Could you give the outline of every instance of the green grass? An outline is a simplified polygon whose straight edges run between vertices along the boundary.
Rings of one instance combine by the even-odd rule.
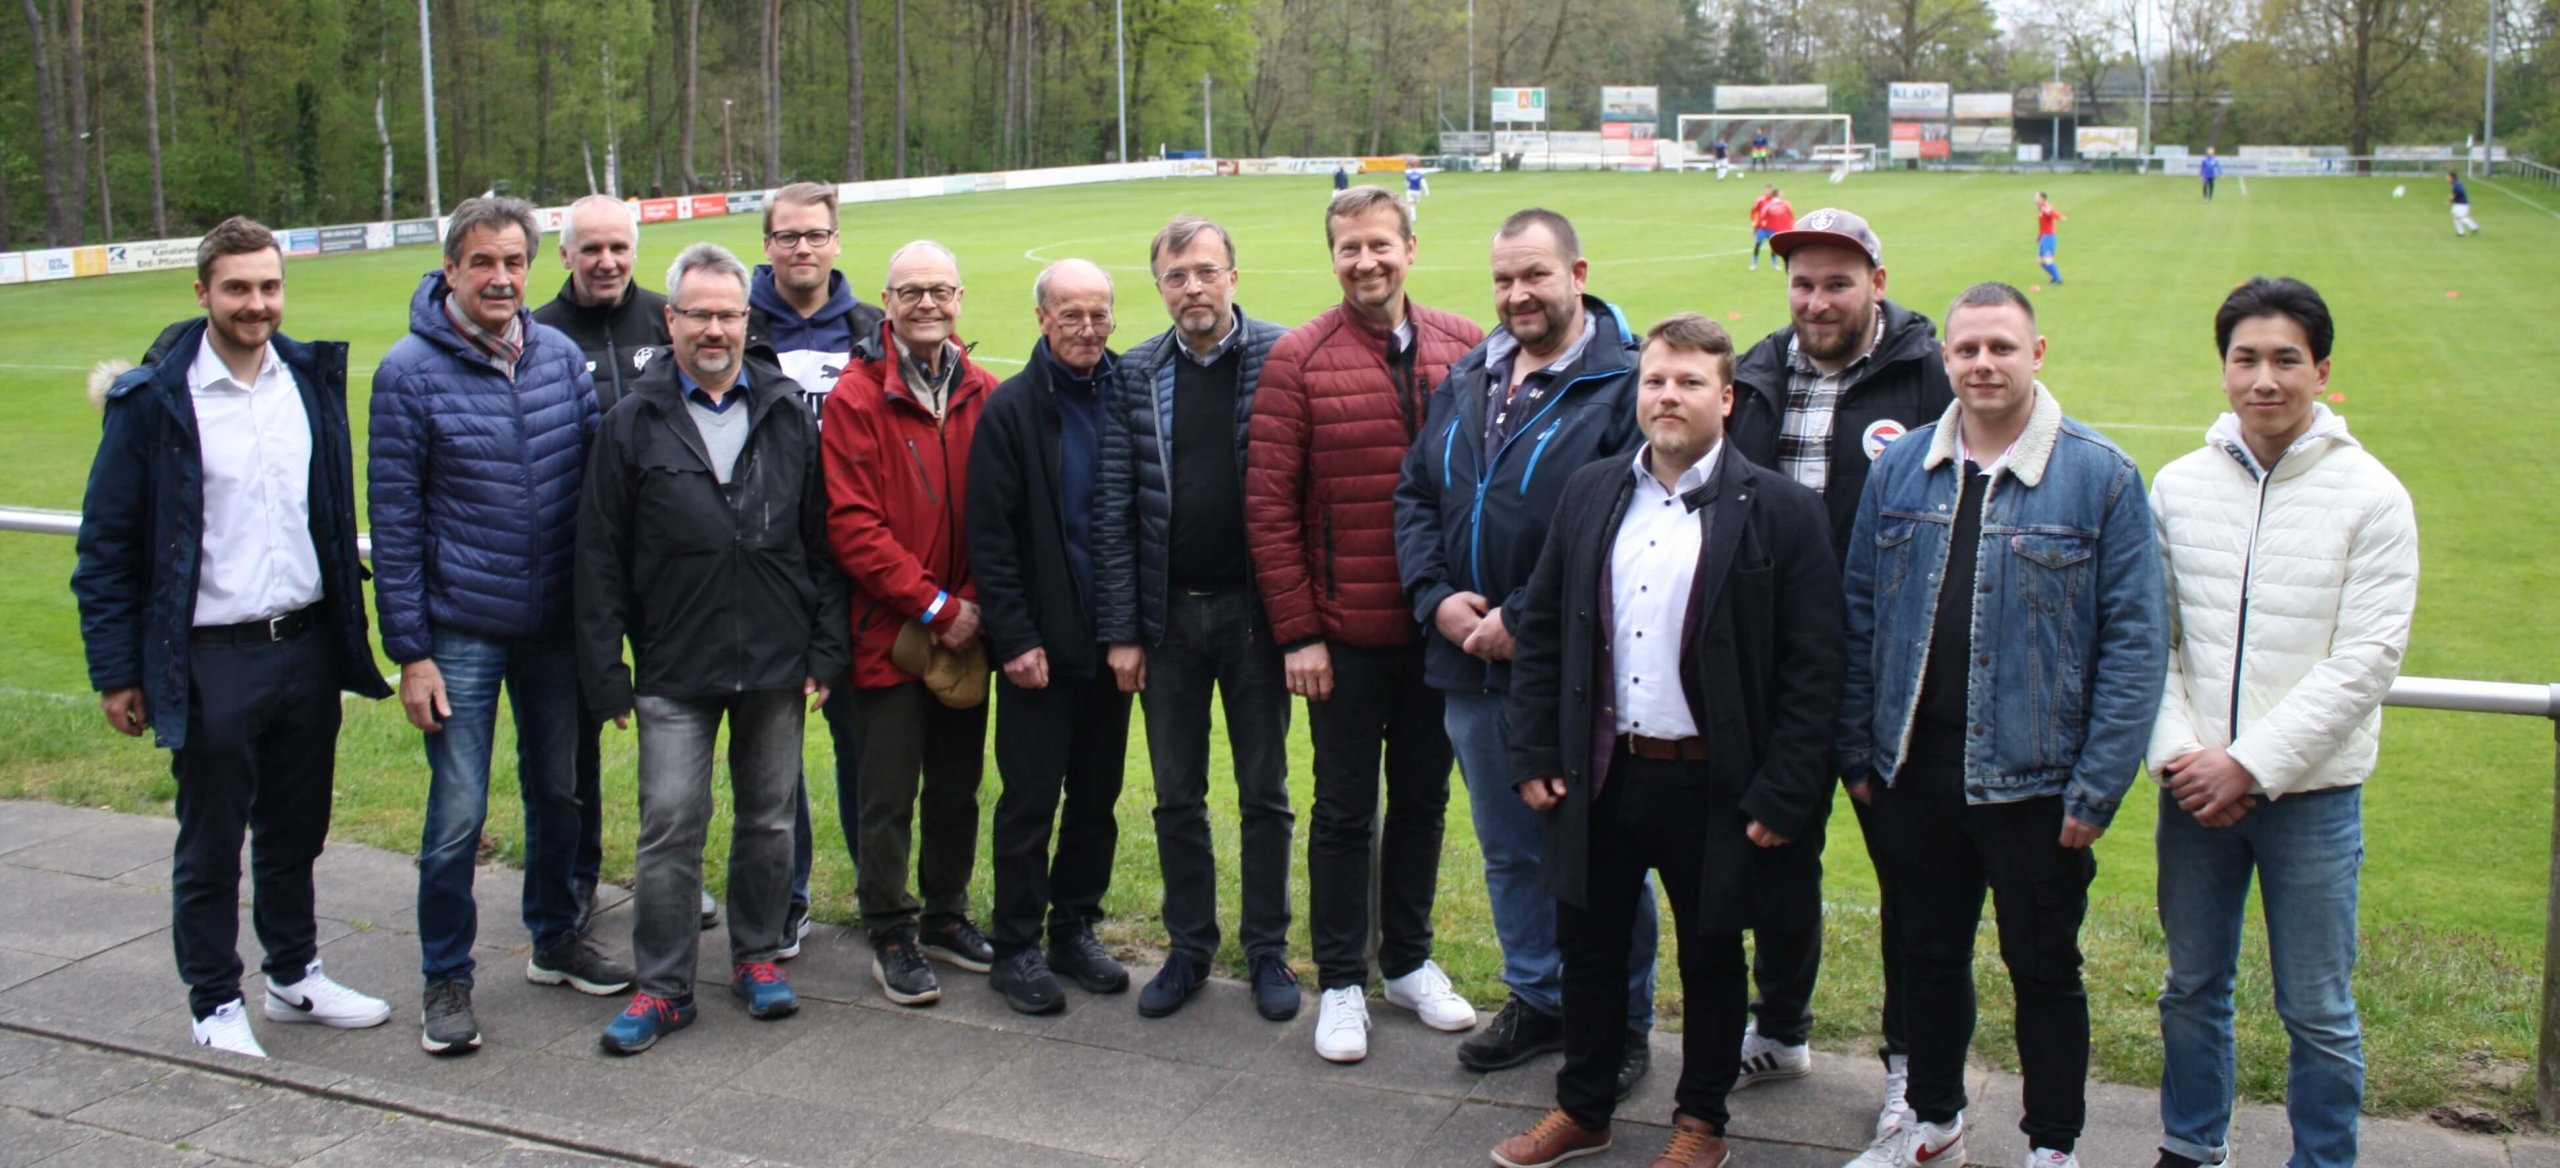
[[[1800,213],[1836,199],[1867,215],[1885,237],[1891,295],[1935,316],[1961,287],[1984,278],[2035,283],[2030,193],[2041,184],[2069,215],[2061,255],[2069,285],[2035,294],[2052,349],[2044,379],[2073,414],[2109,433],[2151,469],[2193,447],[2220,405],[2209,321],[2223,293],[2249,274],[2295,274],[2322,288],[2341,322],[2333,385],[2359,437],[2406,481],[2419,507],[2427,571],[2407,670],[2413,674],[2539,682],[2560,675],[2543,601],[2548,550],[2560,544],[2560,419],[2542,398],[2560,351],[2538,292],[2560,251],[2560,200],[2542,188],[2483,183],[2475,203],[2488,235],[2455,241],[2433,184],[2394,201],[2387,180],[2264,180],[2205,207],[2184,181],[2123,176],[1869,175],[1833,189],[1808,176],[1785,177]],[[2529,1101],[2535,999],[2549,858],[2551,728],[2532,719],[2393,711],[2380,770],[2369,788],[2361,996],[2369,1039],[2370,1107],[2397,1113],[2465,1099],[2512,1111]],[[1122,346],[1164,327],[1144,276],[1146,239],[1172,212],[1207,212],[1234,230],[1244,271],[1239,301],[1257,315],[1294,324],[1336,299],[1319,236],[1325,180],[1222,179],[1011,193],[847,207],[845,269],[868,291],[895,245],[929,235],[959,252],[971,291],[962,331],[1001,375],[1031,348],[1030,279],[1045,260],[1079,254],[1105,263],[1122,283]],[[1781,276],[1746,270],[1749,185],[1689,175],[1444,175],[1424,209],[1417,300],[1489,320],[1484,240],[1508,211],[1540,203],[1574,217],[1592,262],[1591,287],[1641,323],[1688,308],[1725,322],[1745,345],[1785,319]],[[67,580],[69,540],[0,535],[0,604],[20,615],[0,631],[0,794],[165,813],[172,786],[161,754],[103,731],[86,687]],[[79,371],[101,357],[132,357],[166,321],[195,312],[183,273],[0,288],[0,311],[16,341],[0,375],[12,423],[0,439],[0,503],[76,509],[97,433]],[[2106,839],[2087,937],[2097,1073],[2122,1082],[2155,1082],[2161,944],[2152,902],[2151,801],[2135,797]],[[406,299],[432,254],[417,249],[295,262],[287,331],[354,342],[357,383],[404,328]],[[426,773],[417,740],[390,704],[350,704],[335,815],[340,837],[404,851],[414,846]],[[1837,818],[1817,1041],[1838,1050],[1871,1046],[1876,1002],[1872,874],[1844,810]],[[1438,914],[1439,958],[1479,1003],[1499,1003],[1498,962],[1464,798],[1452,798]],[[1110,932],[1141,949],[1161,942],[1144,740],[1134,734]],[[2242,1089],[2261,1099],[2282,1093],[2283,1043],[2254,930],[2242,980]],[[629,735],[608,736],[608,867],[627,875],[635,829]],[[653,226],[643,235],[644,273],[696,238],[756,254],[753,218]],[[821,916],[848,920],[851,884],[829,790],[816,789]],[[2009,1064],[2006,997],[1986,928],[1980,1059]],[[507,855],[521,854],[511,764],[502,762],[491,830]],[[1218,842],[1234,904],[1232,791],[1219,797]],[[1293,740],[1292,787],[1303,816],[1309,785],[1303,732]],[[825,733],[812,728],[810,771],[832,773]],[[1665,1017],[1676,1017],[1676,978],[1664,962]]]

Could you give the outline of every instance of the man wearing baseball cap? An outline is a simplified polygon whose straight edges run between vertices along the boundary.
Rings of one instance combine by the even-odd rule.
[[[1884,298],[1887,277],[1880,238],[1863,217],[1840,208],[1814,210],[1770,241],[1788,273],[1789,324],[1771,333],[1741,357],[1734,370],[1734,399],[1726,436],[1744,457],[1825,495],[1836,555],[1844,552],[1869,467],[1894,440],[1941,415],[1954,399],[1931,319]],[[1799,931],[1758,930],[1754,964],[1754,1020],[1745,1036],[1737,1088],[1809,1074],[1810,1005],[1820,963],[1819,925]],[[1907,1065],[1899,951],[1892,940],[1898,918],[1896,890],[1884,877],[1868,803],[1854,806],[1878,872],[1885,990],[1883,1020],[1886,1087],[1876,1126],[1880,1134],[1897,1125],[1903,1112]],[[1809,851],[1820,854],[1826,824],[1817,817],[1810,829]]]

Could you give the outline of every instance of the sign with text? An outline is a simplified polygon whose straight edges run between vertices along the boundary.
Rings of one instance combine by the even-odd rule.
[[[392,239],[395,246],[402,246],[437,243],[440,238],[437,219],[415,219],[391,223]]]
[[[1602,86],[1601,91],[1601,118],[1603,122],[1659,122],[1658,86]]]
[[[1491,90],[1490,120],[1496,123],[1534,123],[1543,124],[1546,120],[1546,93],[1544,87],[1499,87]]]
[[[1714,104],[1717,111],[1753,111],[1795,109],[1825,110],[1829,103],[1827,85],[1813,84],[1809,85],[1718,85],[1714,87]]]
[[[2076,152],[2083,157],[2130,157],[2139,151],[2140,129],[2132,126],[2081,126],[2076,128]]]
[[[1439,152],[1444,155],[1474,156],[1492,153],[1492,135],[1490,131],[1444,131],[1439,134]]]
[[[320,254],[334,254],[366,250],[367,244],[365,225],[341,225],[318,229],[318,250]]]
[[[1946,83],[1918,82],[1895,82],[1890,84],[1888,95],[1888,114],[1894,118],[1943,118],[1948,115],[1953,87]]]
[[[1957,119],[1996,120],[2007,120],[2014,117],[2014,95],[2007,93],[1957,93],[1952,96],[1952,116]]]

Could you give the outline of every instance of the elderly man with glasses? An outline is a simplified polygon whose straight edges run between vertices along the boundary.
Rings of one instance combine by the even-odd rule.
[[[855,788],[860,814],[857,902],[874,949],[873,973],[891,1002],[927,1006],[941,996],[928,956],[976,973],[988,972],[994,952],[968,916],[986,724],[979,614],[966,537],[966,482],[974,429],[996,379],[972,363],[954,331],[966,294],[952,252],[921,239],[901,247],[890,259],[883,296],[892,309],[885,325],[848,367],[825,403],[822,429],[832,546],[853,582],[852,722],[860,747]],[[914,656],[894,652],[903,632],[911,644],[926,638],[979,673],[966,684],[929,689]],[[920,863],[910,862],[921,817]]]
[[[1233,301],[1239,277],[1232,240],[1220,226],[1194,215],[1173,219],[1150,244],[1150,269],[1174,326],[1128,350],[1106,403],[1095,537],[1099,631],[1121,690],[1141,694],[1157,802],[1154,814],[1171,952],[1138,1004],[1143,1017],[1164,1017],[1179,1009],[1205,981],[1219,946],[1215,862],[1207,806],[1211,694],[1222,698],[1242,823],[1242,944],[1260,1013],[1277,1022],[1295,1017],[1302,998],[1284,953],[1290,912],[1287,885],[1294,820],[1285,783],[1288,698],[1282,663],[1255,581],[1245,533],[1244,469],[1256,387],[1267,354],[1286,328],[1248,317]]]

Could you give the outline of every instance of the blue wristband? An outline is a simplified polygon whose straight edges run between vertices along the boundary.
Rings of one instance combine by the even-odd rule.
[[[921,623],[929,624],[933,622],[946,605],[949,599],[949,594],[947,590],[939,592],[920,618]]]

